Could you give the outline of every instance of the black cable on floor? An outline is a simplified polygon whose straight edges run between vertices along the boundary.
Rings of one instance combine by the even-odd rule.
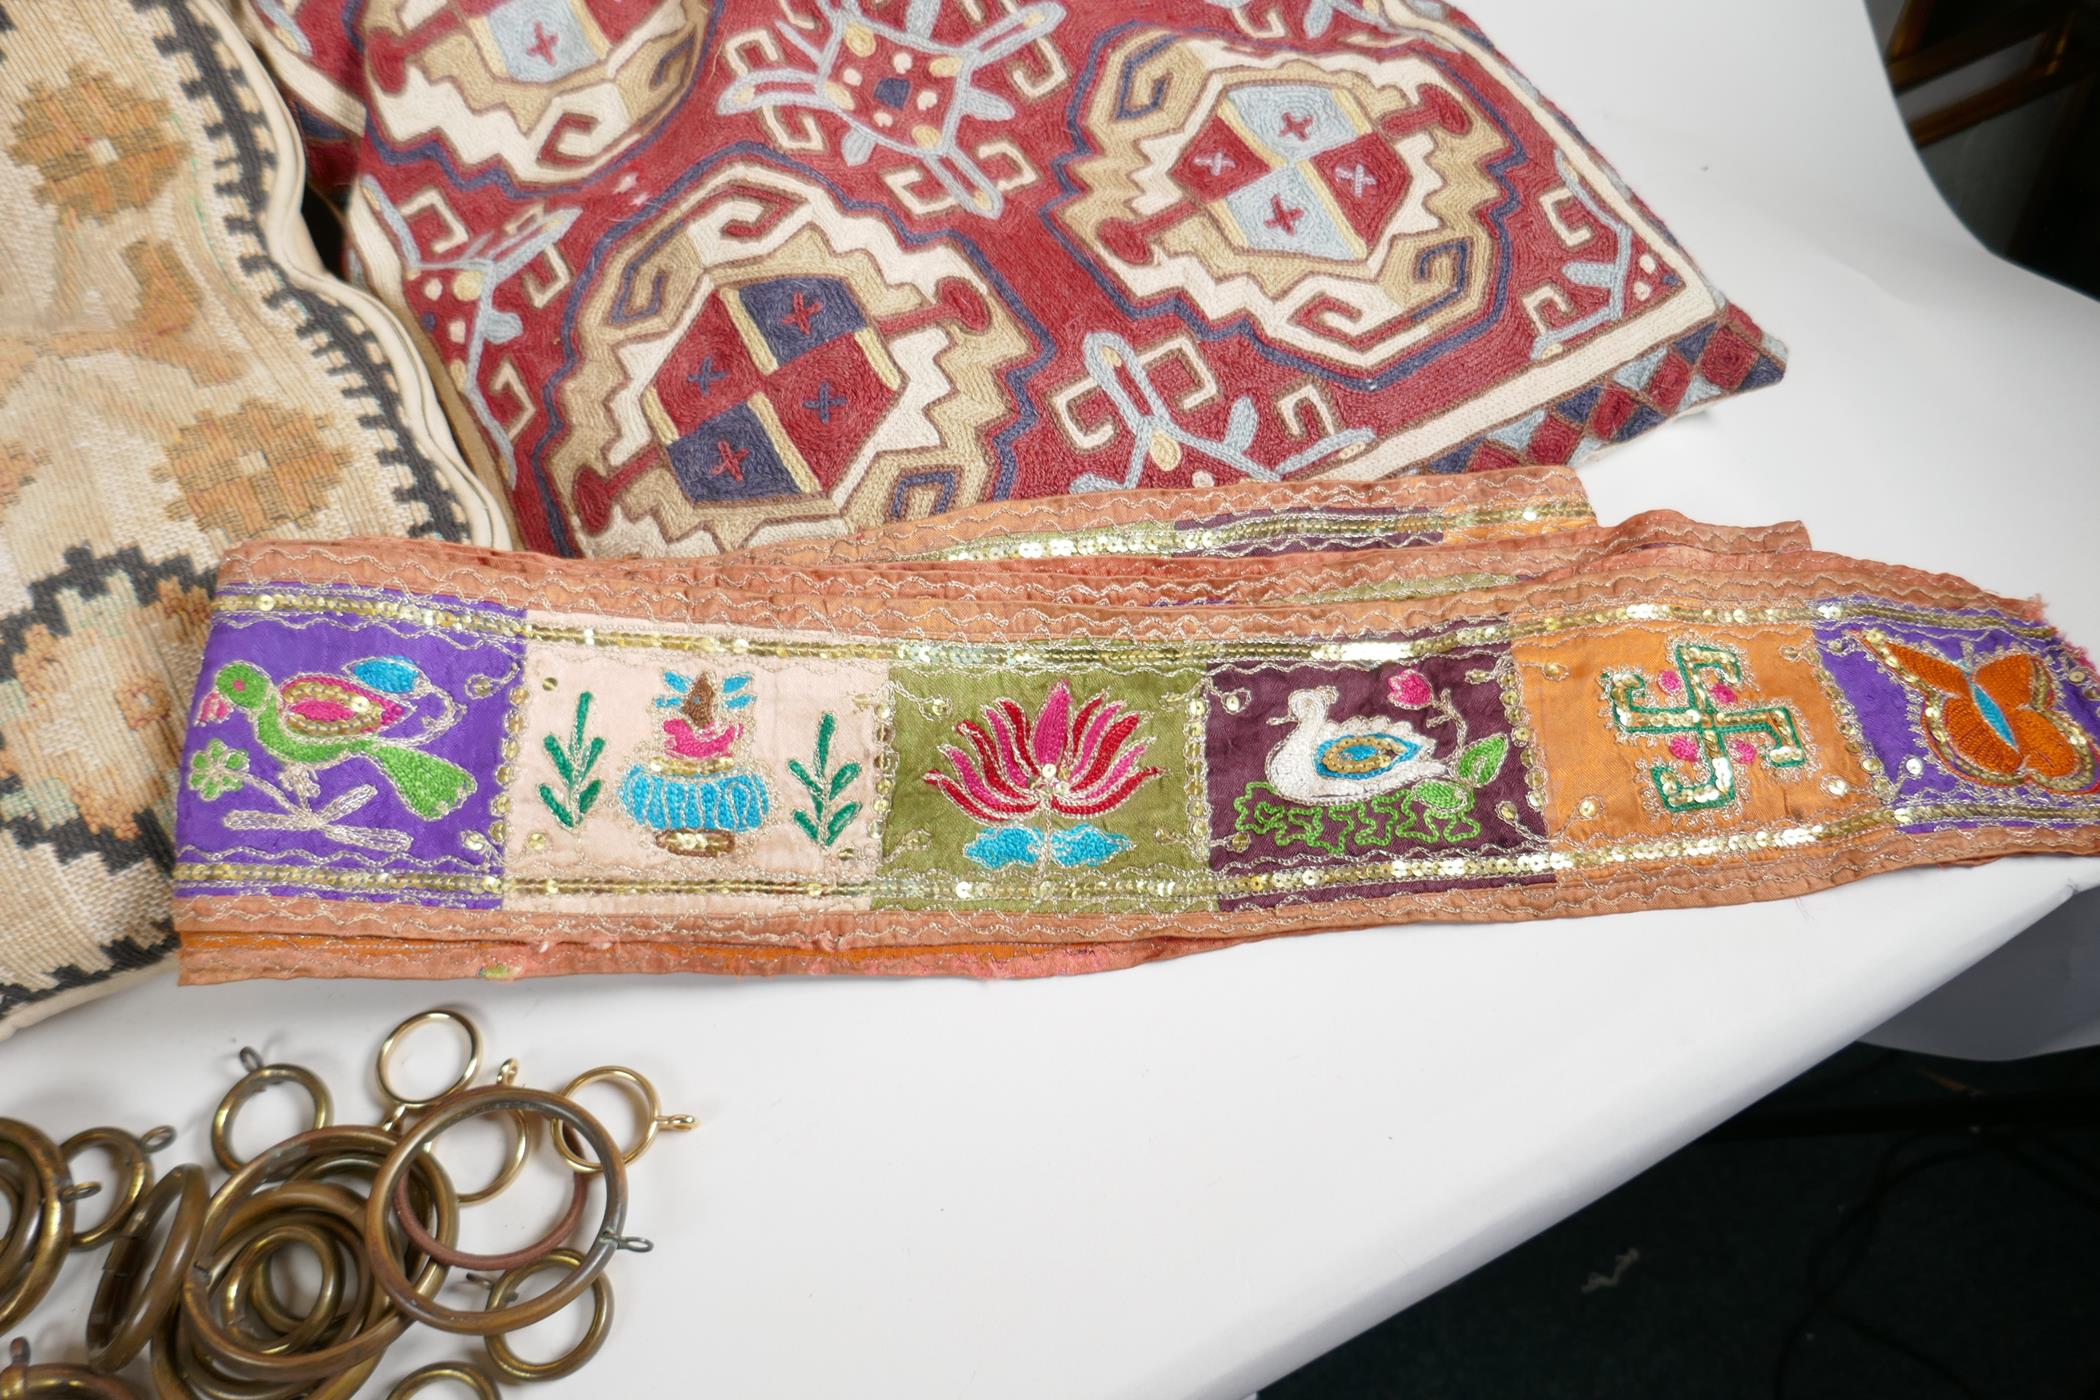
[[[1981,1393],[1955,1370],[1890,1329],[1864,1317],[1842,1303],[1837,1296],[1865,1260],[1879,1230],[1884,1210],[1896,1189],[1921,1173],[1988,1153],[1997,1155],[2084,1208],[2100,1215],[2100,1173],[2080,1154],[2045,1134],[1998,1130],[1972,1135],[1967,1141],[1899,1165],[1902,1154],[1934,1137],[1921,1132],[1892,1141],[1879,1158],[1865,1194],[1811,1250],[1808,1271],[1811,1298],[1782,1342],[1773,1375],[1774,1400],[1786,1400],[1793,1367],[1801,1346],[1820,1319],[1841,1324],[1863,1338],[1906,1359],[1967,1400],[1985,1400]],[[2100,1376],[2088,1394],[2100,1400]]]
[[[1808,1268],[1810,1300],[1783,1340],[1775,1363],[1772,1385],[1774,1400],[1786,1400],[1795,1357],[1818,1320],[1826,1317],[1903,1356],[1941,1379],[1965,1400],[1985,1400],[1979,1392],[1949,1366],[1875,1324],[1837,1305],[1836,1296],[1864,1261],[1878,1229],[1888,1197],[1898,1185],[1926,1171],[1993,1151],[1996,1144],[1985,1142],[1967,1143],[1897,1166],[1898,1157],[1927,1137],[1916,1133],[1890,1143],[1880,1157],[1866,1194],[1841,1217],[1837,1225],[1812,1249]]]

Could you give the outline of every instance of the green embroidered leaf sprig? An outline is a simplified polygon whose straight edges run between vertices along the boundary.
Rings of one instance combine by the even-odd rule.
[[[1509,743],[1507,735],[1492,734],[1465,747],[1456,757],[1454,767],[1457,777],[1467,785],[1474,788],[1484,787],[1498,775],[1506,759]]]
[[[551,785],[543,783],[538,788],[539,796],[552,815],[566,828],[574,830],[592,808],[600,794],[602,781],[591,776],[605,746],[603,736],[586,738],[586,727],[593,696],[587,690],[578,697],[572,732],[566,745],[552,734],[543,735],[543,745],[562,781],[563,791],[559,797]]]
[[[813,770],[797,759],[790,759],[786,767],[808,793],[812,804],[809,810],[796,810],[792,816],[805,835],[822,848],[834,846],[862,807],[859,801],[839,802],[862,771],[860,763],[848,761],[834,770],[830,767],[831,747],[837,726],[836,716],[827,711],[818,723]]]

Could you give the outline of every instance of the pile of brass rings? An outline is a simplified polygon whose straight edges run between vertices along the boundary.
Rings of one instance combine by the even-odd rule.
[[[469,1391],[479,1400],[501,1400],[497,1384],[476,1366],[458,1362],[441,1362],[427,1365],[403,1378],[388,1395],[387,1400],[411,1400],[428,1388],[441,1382],[453,1382]]]
[[[513,1351],[504,1333],[491,1333],[483,1339],[490,1363],[507,1379],[521,1382],[548,1381],[574,1373],[594,1357],[609,1334],[613,1316],[613,1295],[610,1279],[602,1274],[591,1280],[593,1314],[584,1337],[567,1352],[549,1362],[526,1362]],[[489,1308],[494,1309],[515,1295],[519,1285],[538,1274],[556,1268],[579,1269],[584,1257],[571,1249],[557,1249],[533,1263],[517,1266],[489,1283]]]
[[[183,1276],[179,1305],[153,1340],[156,1383],[168,1398],[197,1394],[229,1400],[275,1400],[278,1396],[346,1397],[355,1391],[411,1321],[375,1283],[397,1278],[402,1295],[426,1301],[443,1284],[448,1267],[415,1251],[396,1230],[365,1231],[370,1202],[330,1177],[365,1172],[391,1187],[386,1168],[398,1144],[380,1127],[345,1127],[311,1129],[259,1153],[223,1184],[207,1208],[190,1267]],[[399,1169],[412,1175],[427,1230],[447,1245],[456,1238],[459,1205],[449,1180],[436,1161],[423,1154]],[[278,1296],[268,1266],[282,1249],[306,1247],[322,1262],[322,1283],[314,1302],[299,1316]],[[299,1168],[319,1164],[321,1175],[299,1178]],[[412,1281],[405,1273],[404,1260],[418,1260]],[[188,1390],[169,1390],[169,1380],[187,1384]]]
[[[653,1144],[660,1131],[685,1132],[696,1129],[699,1121],[691,1114],[664,1114],[659,1096],[652,1082],[636,1071],[622,1066],[603,1066],[578,1075],[562,1091],[562,1098],[573,1099],[580,1089],[596,1083],[614,1083],[627,1090],[635,1099],[640,1109],[641,1133],[638,1143],[620,1155],[623,1164],[632,1164],[641,1158]],[[585,1159],[573,1144],[573,1136],[565,1124],[549,1123],[549,1136],[554,1149],[575,1172],[596,1174],[601,1168]]]
[[[488,1360],[426,1367],[395,1387],[400,1397],[449,1381],[483,1400],[495,1400],[498,1381],[535,1381],[572,1374],[598,1354],[613,1322],[613,1292],[605,1272],[612,1253],[652,1247],[622,1234],[629,1202],[626,1169],[662,1132],[694,1127],[690,1116],[662,1114],[654,1086],[634,1071],[611,1066],[577,1077],[561,1095],[517,1086],[517,1061],[506,1060],[482,1087],[482,1034],[464,1014],[440,1010],[404,1020],[382,1043],[375,1071],[389,1107],[383,1126],[335,1126],[329,1090],[312,1072],[241,1051],[242,1073],[211,1117],[211,1153],[233,1175],[213,1194],[203,1166],[179,1166],[157,1180],[149,1158],[173,1141],[172,1128],[135,1136],[97,1127],[58,1143],[24,1122],[0,1117],[0,1211],[0,1328],[22,1320],[47,1294],[69,1252],[108,1247],[86,1325],[87,1365],[30,1364],[25,1348],[0,1373],[0,1400],[49,1395],[121,1400],[135,1391],[112,1375],[145,1354],[153,1400],[350,1400],[413,1323],[483,1338]],[[553,1146],[572,1169],[568,1199],[551,1229],[522,1249],[476,1255],[457,1247],[462,1205],[501,1193],[523,1169],[544,1118]],[[466,1061],[443,1092],[425,1100],[401,1097],[394,1060],[401,1041],[420,1026],[449,1021],[466,1035]],[[433,1151],[437,1137],[463,1121],[498,1117],[513,1136],[503,1168],[482,1191],[460,1195]],[[310,1101],[312,1127],[242,1162],[231,1142],[246,1101],[275,1085],[298,1086]],[[523,1361],[504,1339],[574,1303],[588,1289],[593,1310],[583,1341],[546,1363]],[[640,1141],[625,1153],[608,1130],[569,1096],[605,1080],[631,1093],[644,1111]],[[468,1311],[439,1304],[437,1294],[456,1268],[487,1290],[486,1306]],[[74,1160],[93,1151],[107,1154],[110,1170],[101,1181],[75,1185]],[[101,1192],[109,1204],[93,1224],[76,1227],[75,1202]],[[553,1288],[518,1302],[521,1292],[556,1272]],[[590,1224],[592,1194],[602,1196],[602,1210]]]
[[[626,1176],[616,1141],[592,1115],[561,1095],[512,1085],[494,1085],[458,1094],[440,1103],[402,1135],[371,1185],[364,1225],[365,1242],[377,1283],[402,1314],[439,1330],[487,1337],[516,1330],[547,1318],[575,1299],[601,1275],[615,1251],[646,1251],[648,1242],[622,1236],[628,1200]],[[429,1160],[421,1149],[449,1127],[476,1117],[515,1110],[552,1119],[575,1130],[600,1164],[604,1200],[588,1250],[578,1256],[559,1283],[528,1300],[503,1306],[499,1287],[486,1310],[463,1310],[438,1303],[412,1283],[387,1245],[397,1228],[395,1184],[403,1173]],[[540,1259],[517,1266],[534,1270]],[[452,1238],[440,1232],[439,1241],[449,1246]]]
[[[0,1400],[43,1400],[47,1397],[71,1397],[75,1400],[138,1400],[137,1392],[125,1382],[82,1367],[65,1364],[33,1364],[28,1343],[18,1338],[11,1344],[9,1365],[0,1370]]]

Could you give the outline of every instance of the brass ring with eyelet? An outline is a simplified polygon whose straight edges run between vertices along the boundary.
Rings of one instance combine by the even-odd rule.
[[[56,1278],[72,1239],[74,1191],[63,1154],[47,1135],[21,1120],[0,1118],[0,1155],[18,1168],[20,1211],[10,1228],[8,1242],[0,1261],[9,1271],[0,1277],[0,1328],[11,1326],[35,1308]]]
[[[440,1362],[424,1366],[404,1377],[387,1396],[387,1400],[410,1400],[434,1384],[445,1381],[455,1382],[472,1392],[478,1400],[500,1400],[500,1391],[495,1382],[477,1367],[465,1362]]]
[[[457,1198],[440,1164],[424,1155],[400,1163],[397,1142],[377,1128],[344,1126],[308,1131],[264,1150],[221,1185],[209,1206],[197,1249],[200,1260],[217,1259],[237,1209],[271,1183],[284,1179],[306,1161],[355,1153],[384,1160],[373,1186],[391,1189],[393,1174],[408,1170],[418,1173],[429,1191],[437,1238],[449,1242],[457,1237]],[[247,1345],[219,1322],[212,1305],[213,1275],[209,1268],[192,1267],[183,1283],[181,1321],[193,1334],[197,1349],[211,1356],[218,1371],[240,1379],[273,1382],[336,1378],[351,1367],[375,1360],[404,1332],[413,1315],[397,1307],[389,1310],[376,1292],[359,1329],[352,1336],[312,1351],[282,1356],[266,1355]],[[387,1297],[425,1300],[442,1285],[448,1271],[441,1263],[425,1259],[412,1282],[403,1272],[402,1257],[409,1249],[387,1225],[389,1201],[377,1198],[360,1218],[367,1272],[386,1286]],[[269,1195],[293,1189],[290,1182]]]
[[[386,1100],[395,1106],[383,1124],[390,1131],[398,1131],[406,1112],[420,1112],[469,1087],[479,1071],[483,1049],[482,1034],[475,1022],[462,1013],[444,1007],[418,1013],[402,1021],[382,1041],[375,1063],[375,1072],[378,1086]],[[392,1062],[402,1042],[420,1026],[449,1022],[458,1026],[466,1037],[468,1053],[463,1067],[447,1088],[432,1096],[421,1098],[401,1092],[389,1077]]]
[[[231,1147],[231,1129],[240,1109],[245,1102],[273,1084],[284,1083],[295,1084],[307,1094],[312,1103],[311,1130],[317,1130],[329,1127],[333,1113],[332,1098],[324,1083],[309,1070],[293,1064],[265,1064],[253,1049],[244,1048],[239,1055],[246,1073],[226,1093],[214,1113],[210,1130],[210,1143],[215,1157],[224,1169],[231,1173],[241,1171],[245,1164]]]
[[[584,1109],[560,1095],[519,1086],[494,1085],[461,1093],[436,1106],[398,1141],[372,1183],[365,1214],[365,1238],[372,1275],[403,1316],[444,1331],[483,1335],[517,1330],[552,1315],[587,1288],[625,1244],[621,1233],[628,1201],[627,1184],[618,1146],[604,1127]],[[561,1282],[532,1299],[494,1311],[469,1311],[443,1305],[411,1287],[396,1257],[383,1248],[394,1218],[394,1185],[399,1175],[420,1161],[423,1147],[452,1125],[476,1117],[513,1110],[554,1118],[573,1127],[604,1166],[604,1203],[588,1252]]]
[[[546,1381],[570,1375],[589,1362],[603,1345],[613,1320],[614,1304],[611,1280],[602,1273],[591,1281],[593,1313],[585,1335],[569,1351],[547,1362],[525,1362],[510,1346],[506,1334],[499,1333],[487,1335],[483,1340],[491,1363],[506,1379],[521,1382]],[[524,1282],[552,1268],[580,1266],[583,1257],[572,1249],[556,1250],[535,1263],[518,1266],[489,1282],[489,1305],[492,1310],[513,1297]]]
[[[176,1304],[183,1276],[192,1262],[208,1198],[202,1167],[182,1164],[160,1179],[125,1217],[106,1257],[87,1323],[90,1368],[103,1373],[121,1369],[144,1347],[161,1321]],[[151,1251],[151,1240],[160,1219],[172,1210],[175,1214],[157,1253]]]
[[[9,1364],[0,1371],[0,1400],[42,1400],[69,1397],[73,1400],[138,1400],[131,1385],[111,1376],[100,1375],[83,1367],[66,1364],[32,1364],[30,1346],[24,1339],[17,1338],[11,1343]]]
[[[665,1114],[656,1088],[648,1078],[636,1071],[622,1066],[602,1066],[577,1076],[561,1091],[564,1098],[573,1099],[581,1089],[596,1083],[613,1083],[628,1091],[640,1106],[642,1127],[639,1140],[621,1155],[622,1164],[632,1164],[641,1158],[653,1144],[660,1131],[681,1132],[691,1131],[698,1126],[698,1119],[688,1114]],[[558,1155],[576,1172],[595,1173],[600,1169],[586,1161],[572,1145],[568,1130],[560,1124],[549,1124],[549,1139]]]
[[[110,1179],[117,1192],[100,1224],[73,1232],[69,1247],[77,1251],[97,1248],[115,1235],[152,1182],[153,1172],[143,1142],[128,1132],[112,1127],[93,1127],[74,1134],[61,1145],[61,1153],[69,1163],[80,1154],[96,1147],[108,1152],[115,1168]]]

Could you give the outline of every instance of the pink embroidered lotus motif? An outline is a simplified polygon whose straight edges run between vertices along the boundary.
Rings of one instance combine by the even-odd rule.
[[[1060,866],[1098,865],[1129,846],[1131,841],[1088,823],[1066,829],[1048,830],[1049,817],[1090,818],[1113,812],[1164,770],[1142,764],[1149,742],[1135,737],[1144,717],[1101,693],[1074,709],[1069,684],[1060,679],[1034,716],[1013,699],[1002,698],[982,708],[979,720],[960,722],[955,728],[975,753],[953,744],[940,747],[953,772],[929,771],[925,779],[966,813],[991,827],[965,848],[970,858],[995,870],[1009,864],[1038,864],[1045,855]]]

